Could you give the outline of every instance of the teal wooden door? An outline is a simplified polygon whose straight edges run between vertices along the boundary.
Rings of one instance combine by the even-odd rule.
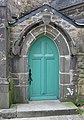
[[[58,50],[56,46],[52,40],[48,37],[43,35],[44,36],[39,37],[32,45],[29,51],[28,60],[28,64],[29,68],[27,69],[32,70],[29,72],[31,72],[29,76],[31,76],[30,80],[32,77],[31,85],[29,81],[29,85],[28,94],[29,100],[41,100],[58,99],[59,97],[59,57]]]

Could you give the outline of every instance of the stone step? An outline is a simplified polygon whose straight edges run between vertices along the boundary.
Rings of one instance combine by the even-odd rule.
[[[36,117],[53,116],[60,115],[67,115],[78,114],[77,110],[78,108],[71,102],[61,102],[58,100],[50,100],[48,101],[30,101],[29,104],[18,104],[17,107],[17,117],[20,118]]]

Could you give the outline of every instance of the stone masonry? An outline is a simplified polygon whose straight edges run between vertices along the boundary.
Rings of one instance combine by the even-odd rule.
[[[72,98],[79,94],[83,97],[84,97],[84,28],[82,27],[77,27],[73,25],[66,19],[64,19],[63,15],[57,11],[56,10],[54,5],[53,7],[53,3],[57,1],[54,1],[52,4],[52,0],[46,2],[48,2],[46,9],[45,7],[43,8],[43,4],[44,5],[46,0],[43,1],[39,0],[38,6],[35,6],[34,1],[33,2],[29,1],[30,3],[28,4],[30,9],[26,11],[24,10],[25,6],[21,9],[23,10],[14,9],[18,6],[12,6],[14,7],[13,12],[10,7],[11,5],[10,1],[8,0],[9,6],[5,6],[7,5],[5,0],[0,0],[0,108],[8,108],[9,106],[9,83],[7,79],[10,75],[12,77],[14,84],[14,103],[27,103],[28,101],[28,56],[29,50],[32,45],[33,42],[41,35],[45,35],[50,37],[57,46],[59,51],[60,64],[59,75],[59,91],[60,91],[59,95],[59,99],[62,101],[66,101],[70,97]],[[63,6],[63,12],[62,9],[60,10],[64,15],[64,13],[68,16],[68,9],[69,9],[73,12],[69,12],[69,17],[76,19],[76,11],[74,11],[75,7],[74,9],[69,8],[66,10]],[[81,20],[83,15],[83,10],[81,7],[80,16]],[[53,8],[48,10],[50,2]],[[43,9],[40,9],[40,11],[36,13],[41,5]],[[34,8],[32,13],[32,7],[34,3]],[[27,13],[23,15],[22,10]],[[79,10],[79,4],[76,9]],[[19,6],[21,7],[22,3],[20,4],[19,2]],[[78,22],[79,21],[79,17],[77,17]],[[18,17],[21,16],[21,18]],[[53,13],[55,12],[56,14]],[[28,18],[26,17],[29,16]]]
[[[4,0],[2,1],[0,0],[0,108],[8,108],[9,106],[9,84],[7,80],[7,45],[6,47],[7,42],[7,38],[6,23],[6,17],[7,19],[6,12],[6,1]]]
[[[80,39],[78,34],[79,34],[81,29],[82,33],[81,35],[83,35],[83,29],[81,28],[77,28],[68,22],[57,15],[55,15],[48,11],[44,9],[45,10],[38,13],[39,14],[34,15],[28,19],[18,24],[13,27],[11,27],[11,39],[10,37],[13,46],[11,47],[13,47],[12,51],[14,55],[12,56],[13,58],[13,62],[12,77],[13,75],[15,85],[14,86],[15,89],[14,94],[15,98],[14,99],[15,103],[18,102],[27,102],[28,94],[28,49],[30,48],[33,41],[36,40],[37,37],[42,34],[47,35],[55,41],[58,47],[60,55],[60,72],[59,70],[60,76],[60,81],[59,86],[60,92],[59,99],[63,101],[64,100],[71,96],[71,97],[76,96],[78,91],[77,90],[78,74],[77,63],[77,53],[79,53],[81,47],[81,52],[83,51],[83,47],[84,46],[80,47],[82,45],[79,41],[78,39]],[[19,98],[18,96],[18,92],[15,91],[19,91]],[[31,28],[32,25],[32,30]],[[17,55],[17,59],[16,57]]]

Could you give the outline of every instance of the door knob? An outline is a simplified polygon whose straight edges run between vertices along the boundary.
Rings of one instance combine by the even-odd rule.
[[[31,68],[30,70],[29,68],[29,76],[28,80],[30,85],[31,85],[31,81],[33,81],[32,78]]]

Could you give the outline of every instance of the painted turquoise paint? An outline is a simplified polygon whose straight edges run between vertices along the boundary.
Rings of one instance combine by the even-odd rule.
[[[29,68],[27,69],[31,69],[32,73],[32,80],[31,85],[29,84],[28,94],[29,100],[41,100],[58,99],[59,97],[59,55],[57,47],[53,41],[48,37],[44,35],[42,36],[40,36],[32,45],[29,51],[28,60],[28,64]]]

